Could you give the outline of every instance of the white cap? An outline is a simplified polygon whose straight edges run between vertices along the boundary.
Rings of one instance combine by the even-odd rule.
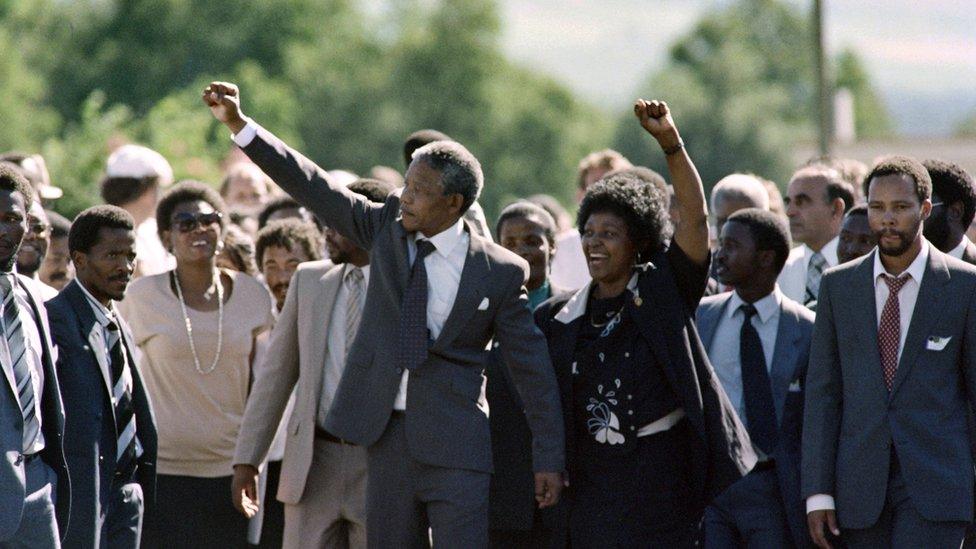
[[[154,150],[138,145],[128,144],[118,148],[109,156],[106,167],[106,176],[112,178],[130,178],[139,179],[156,176],[161,187],[169,186],[173,181],[173,172],[171,166],[164,157]]]

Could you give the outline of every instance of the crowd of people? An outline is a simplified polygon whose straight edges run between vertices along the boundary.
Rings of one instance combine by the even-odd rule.
[[[967,235],[976,214],[976,189],[967,171],[949,162],[890,156],[871,165],[825,157],[796,168],[782,196],[776,183],[749,173],[733,173],[715,183],[709,197],[665,102],[637,100],[634,114],[667,162],[667,178],[610,150],[591,153],[579,162],[576,222],[552,196],[533,195],[505,206],[491,227],[478,203],[484,179],[478,159],[461,144],[435,130],[417,131],[404,142],[405,172],[377,166],[366,179],[342,170],[325,171],[243,114],[238,87],[216,81],[203,91],[203,102],[231,132],[237,156],[221,182],[175,181],[168,160],[146,147],[125,144],[107,157],[99,204],[68,220],[46,207],[60,196],[38,154],[0,154],[0,359],[7,387],[0,402],[0,547],[524,547],[528,548],[665,547],[960,547],[973,520],[976,364],[976,246]]]

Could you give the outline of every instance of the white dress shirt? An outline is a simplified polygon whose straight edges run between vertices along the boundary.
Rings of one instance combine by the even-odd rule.
[[[802,304],[805,300],[808,265],[814,252],[808,245],[804,244],[792,249],[784,266],[777,280],[778,285],[783,295]],[[838,265],[837,252],[839,237],[835,237],[825,245],[820,251],[827,263],[825,269]]]
[[[431,339],[436,340],[440,333],[453,307],[466,258],[469,245],[469,236],[465,230],[461,219],[447,229],[428,239],[437,248],[424,259],[428,283],[427,323]],[[398,392],[394,404],[394,409],[402,411],[406,409],[406,399],[409,371],[404,370]],[[411,265],[417,253],[416,238],[428,238],[422,234],[418,233],[408,239],[408,255]]]
[[[39,328],[32,313],[33,309],[26,291],[21,286],[16,274],[12,273],[0,273],[0,276],[6,276],[11,277],[14,294],[22,327],[22,332],[26,339],[25,351],[34,391],[34,408],[39,428],[43,426],[41,405],[43,396],[44,376],[42,357],[42,344]],[[39,452],[45,447],[43,434],[40,428],[33,447],[24,453],[31,454]],[[6,364],[6,368],[12,368],[12,364]],[[2,322],[2,315],[0,315],[0,322]]]
[[[743,394],[741,363],[739,350],[741,332],[744,314],[739,308],[745,303],[734,290],[716,327],[708,352],[713,367],[726,393],[743,423],[747,426],[747,419]],[[763,351],[767,372],[771,370],[781,312],[782,292],[776,287],[774,291],[753,304],[757,311],[750,321],[759,335]]]
[[[552,260],[550,279],[552,285],[568,290],[575,290],[581,288],[591,280],[586,260],[582,250],[581,237],[578,229],[574,228],[557,235],[556,240],[556,250]]]
[[[957,259],[962,260],[965,251],[970,242],[967,236],[963,235],[962,239],[958,245],[947,253],[949,255]]]
[[[321,389],[317,411],[316,419],[318,426],[324,427],[326,417],[330,409],[346,365],[347,333],[346,316],[350,295],[349,289],[345,281],[348,274],[356,266],[346,263],[343,269],[342,277],[334,305],[332,309],[328,326],[328,340]],[[361,268],[363,275],[363,291],[361,296],[360,311],[364,302],[369,280],[369,265]]]
[[[900,360],[915,307],[920,287],[929,257],[929,243],[923,239],[921,250],[913,261],[900,276],[909,276],[910,280],[905,283],[898,294],[900,318],[900,337],[898,351],[898,360]],[[875,252],[873,271],[877,323],[879,327],[884,306],[890,294],[888,286],[881,278],[882,274],[894,277],[891,273],[887,272],[880,260],[880,252]],[[835,510],[835,502],[833,496],[825,494],[818,494],[806,498],[807,513],[817,510]]]

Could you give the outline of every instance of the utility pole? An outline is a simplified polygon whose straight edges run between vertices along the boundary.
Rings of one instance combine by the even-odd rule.
[[[817,88],[817,104],[819,139],[819,150],[821,155],[830,155],[832,126],[831,113],[831,98],[830,87],[827,76],[826,59],[823,28],[823,0],[813,0],[813,31],[815,59],[815,73]]]

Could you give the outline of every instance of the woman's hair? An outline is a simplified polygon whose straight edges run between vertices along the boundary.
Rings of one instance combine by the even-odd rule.
[[[176,184],[163,196],[158,205],[156,211],[157,231],[162,240],[164,231],[171,231],[172,215],[177,206],[184,203],[202,201],[207,203],[216,211],[223,215],[220,221],[222,230],[226,225],[226,207],[224,201],[214,189],[202,182],[191,180],[185,180]]]
[[[258,271],[255,259],[255,245],[254,241],[250,236],[237,226],[231,225],[226,228],[223,239],[223,250],[234,265],[236,270],[254,277],[258,276]]]
[[[590,216],[596,213],[613,213],[624,220],[627,228],[628,236],[634,243],[640,253],[652,253],[663,250],[666,242],[670,239],[671,229],[668,214],[668,196],[655,185],[633,172],[620,172],[607,176],[589,187],[580,205],[577,217],[577,225],[582,233]]]

